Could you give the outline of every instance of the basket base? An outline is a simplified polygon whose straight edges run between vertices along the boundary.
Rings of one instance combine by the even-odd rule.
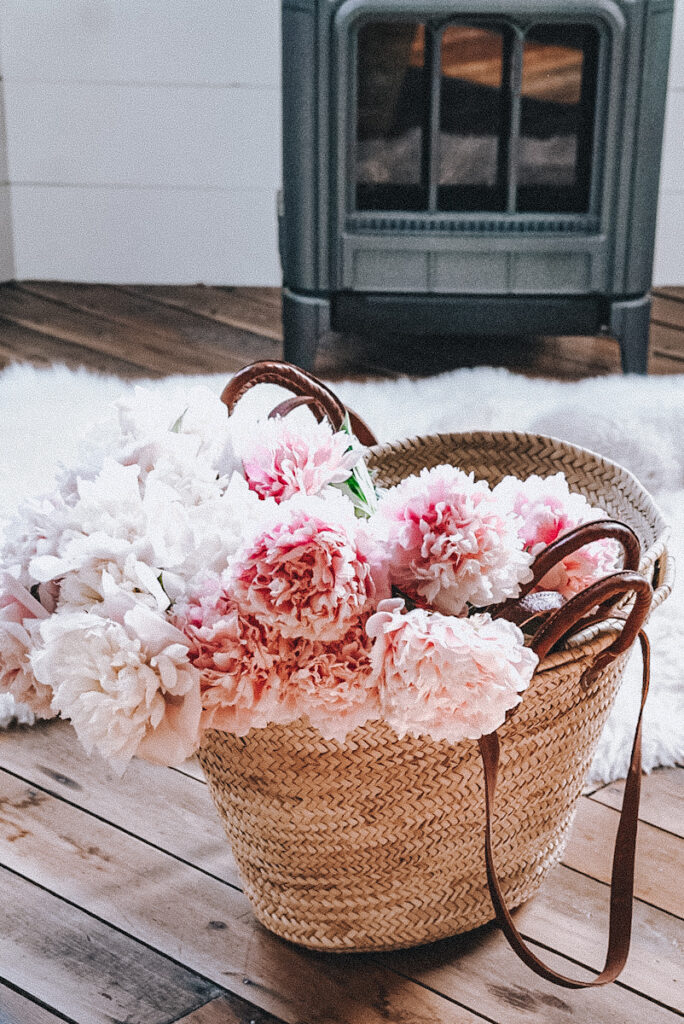
[[[302,937],[300,928],[291,929],[292,922],[287,922],[262,913],[258,902],[250,899],[254,915],[261,925],[274,935],[299,947],[310,951],[341,954],[359,954],[400,951],[428,945],[464,934],[495,921],[495,914],[490,901],[488,913],[483,913],[480,920],[473,919],[466,922],[443,922],[441,927],[436,927],[433,921],[423,936],[415,933],[402,939],[383,939],[377,935],[359,943],[350,935],[337,934],[328,938],[310,938]],[[531,900],[541,886],[548,872],[544,870],[533,887],[527,886],[525,898],[511,904],[511,910]],[[354,930],[358,934],[371,923],[367,920]]]
[[[451,745],[407,738],[399,742],[386,724],[372,723],[355,731],[345,745],[323,740],[309,725],[300,722],[251,732],[244,740],[216,731],[206,732],[199,756],[233,850],[245,890],[258,920],[271,932],[298,945],[317,951],[362,952],[400,949],[421,945],[480,927],[494,918],[484,862],[484,805],[482,767],[476,742]],[[547,730],[535,730],[503,747],[501,811],[494,822],[499,871],[509,907],[515,907],[531,897],[561,856],[586,766],[581,764],[569,787],[564,744],[547,744]],[[580,674],[582,663],[573,662],[565,671]],[[559,672],[555,670],[550,683],[557,687]],[[517,715],[512,721],[520,733],[522,727]],[[549,775],[539,770],[542,756]]]

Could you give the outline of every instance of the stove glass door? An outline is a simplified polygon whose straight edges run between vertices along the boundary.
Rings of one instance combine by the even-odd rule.
[[[521,118],[518,169],[517,208],[521,211],[543,211],[586,212],[589,206],[596,83],[599,42],[598,33],[591,26],[547,25],[533,28],[527,34],[524,41],[521,88]]]
[[[357,51],[356,185],[356,204],[358,209],[391,210],[424,210],[428,208],[427,177],[424,166],[424,149],[429,130],[429,95],[430,83],[425,52],[425,27],[421,22],[368,22],[359,29]]]
[[[437,191],[437,207],[441,210],[504,210],[506,206],[506,160],[508,125],[510,114],[504,83],[504,56],[507,49],[505,32],[501,29],[493,29],[451,24],[445,27],[441,35],[440,58],[439,151],[439,171]]]
[[[600,37],[593,25],[557,23],[536,25],[524,31],[511,23],[492,19],[475,22],[363,21],[356,34],[356,98],[353,179],[356,210],[435,212],[582,213],[590,211],[592,191],[592,159]]]

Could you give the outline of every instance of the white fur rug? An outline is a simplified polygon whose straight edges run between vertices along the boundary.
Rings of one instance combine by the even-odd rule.
[[[606,377],[571,383],[531,380],[502,369],[478,368],[461,370],[427,379],[360,384],[347,382],[334,386],[342,399],[366,418],[382,441],[422,433],[480,429],[513,429],[543,433],[566,439],[597,451],[629,468],[655,495],[673,530],[671,549],[681,567],[684,560],[684,377]],[[118,379],[58,367],[44,370],[17,365],[0,373],[0,518],[23,496],[47,489],[58,458],[72,460],[89,424],[101,417],[105,405],[130,386]],[[651,691],[644,720],[644,764],[647,769],[684,761],[684,673],[680,653],[684,632],[684,582],[652,617],[649,630],[654,650]],[[606,782],[624,776],[627,769],[640,686],[639,656],[633,660],[601,741],[592,770],[593,781]],[[16,719],[28,721],[27,716],[0,697],[0,725]],[[155,390],[173,391],[199,379],[178,377],[150,383]],[[247,400],[270,409],[274,397],[252,392]],[[200,377],[201,382],[221,391],[226,377]]]

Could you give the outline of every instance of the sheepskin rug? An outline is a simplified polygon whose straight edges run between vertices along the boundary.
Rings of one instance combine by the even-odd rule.
[[[654,495],[672,529],[671,551],[681,567],[684,563],[684,376],[642,378],[610,376],[569,383],[525,378],[503,369],[480,368],[460,370],[426,379],[407,379],[362,383],[344,382],[333,386],[342,399],[366,419],[382,441],[424,433],[483,429],[531,431],[555,436],[597,451],[629,468]],[[10,512],[21,497],[48,489],[57,460],[72,460],[89,425],[101,417],[105,406],[132,385],[115,378],[58,367],[43,370],[17,364],[0,373],[0,518]],[[644,720],[644,765],[647,770],[684,761],[684,666],[680,652],[684,635],[684,582],[653,616],[649,628],[653,648],[652,685]],[[607,782],[626,775],[640,689],[640,658],[633,657],[592,766],[592,782]],[[174,392],[198,381],[221,392],[226,377],[172,377],[144,385],[165,392]],[[0,726],[16,720],[30,724],[30,715],[0,696]],[[270,408],[274,403],[273,389],[261,388],[245,398],[254,408]]]

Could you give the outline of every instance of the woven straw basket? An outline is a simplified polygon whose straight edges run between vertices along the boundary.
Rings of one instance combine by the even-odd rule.
[[[483,769],[476,741],[452,745],[407,737],[401,741],[381,722],[355,729],[344,746],[323,740],[315,730],[301,722],[252,731],[244,740],[216,730],[205,734],[199,756],[257,918],[277,935],[315,950],[362,951],[407,947],[446,937],[484,924],[494,917],[483,853],[484,820]],[[589,627],[543,659],[515,715],[498,730],[501,752],[498,793],[492,828],[499,881],[510,908],[530,898],[561,856],[594,749],[622,678],[627,652],[594,677],[588,691],[579,686],[580,676],[615,639],[622,624],[614,620]],[[666,525],[648,493],[626,470],[588,451],[547,437],[509,433],[470,433],[426,437],[373,447],[369,462],[379,484],[387,487],[424,468],[448,462],[496,484],[503,476],[564,473],[571,488],[635,530],[643,553],[639,571],[655,585],[653,608],[665,599],[671,588],[672,567],[665,552]]]

